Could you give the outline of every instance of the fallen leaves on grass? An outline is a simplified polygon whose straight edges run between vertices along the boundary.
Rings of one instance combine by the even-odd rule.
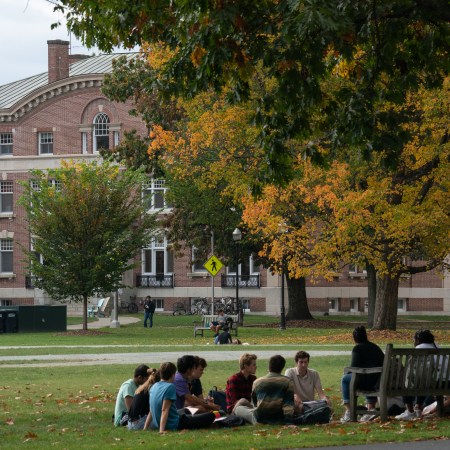
[[[5,422],[6,425],[14,425],[14,420],[12,418],[8,418]]]

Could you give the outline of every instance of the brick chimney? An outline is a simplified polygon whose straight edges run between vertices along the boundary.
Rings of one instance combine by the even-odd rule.
[[[50,83],[69,77],[69,41],[57,40],[47,40],[48,48],[48,82]]]

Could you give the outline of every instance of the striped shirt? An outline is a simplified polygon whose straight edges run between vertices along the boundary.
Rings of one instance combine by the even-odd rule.
[[[294,412],[294,385],[292,379],[277,373],[269,372],[266,376],[256,379],[253,384],[252,397],[253,406],[255,406],[254,413],[256,420],[261,423],[266,423],[279,422],[288,419],[292,419]]]

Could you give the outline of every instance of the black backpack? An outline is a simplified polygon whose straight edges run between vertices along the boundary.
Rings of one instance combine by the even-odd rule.
[[[301,425],[325,424],[330,422],[331,410],[329,406],[325,405],[324,406],[320,406],[316,408],[306,410],[295,418],[295,423]]]
[[[213,389],[209,391],[209,396],[213,398],[215,404],[220,405],[221,411],[222,409],[225,413],[227,410],[226,399],[226,395],[225,391],[223,391],[217,390],[217,386],[216,388],[215,385]]]

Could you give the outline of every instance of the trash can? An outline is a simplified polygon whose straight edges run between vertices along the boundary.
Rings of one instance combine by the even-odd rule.
[[[4,312],[0,311],[0,333],[4,333],[5,332],[4,323],[3,313]]]
[[[17,311],[6,311],[8,312],[3,312],[3,326],[6,334],[7,333],[17,333],[18,331],[18,322]]]

